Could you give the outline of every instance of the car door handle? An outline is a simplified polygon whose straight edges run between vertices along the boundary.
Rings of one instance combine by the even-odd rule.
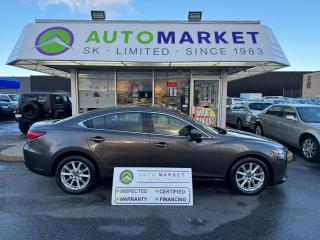
[[[105,138],[98,136],[94,137],[89,138],[89,140],[94,142],[99,143],[105,141]]]
[[[168,148],[169,145],[167,143],[163,142],[158,142],[160,143],[156,143],[153,145],[159,148]]]

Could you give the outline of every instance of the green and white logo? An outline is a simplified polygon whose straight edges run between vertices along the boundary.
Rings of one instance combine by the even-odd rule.
[[[132,182],[133,180],[133,173],[129,170],[125,170],[121,172],[120,177],[120,181],[124,184],[128,184]]]
[[[68,29],[64,27],[51,27],[41,32],[38,36],[35,42],[35,48],[41,53],[45,55],[52,56],[58,55],[63,53],[69,50],[72,46],[74,42],[74,37],[72,32]]]

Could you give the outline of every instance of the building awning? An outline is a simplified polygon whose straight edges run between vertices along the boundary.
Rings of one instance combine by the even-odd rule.
[[[0,78],[0,89],[19,89],[20,87],[20,83],[17,79],[9,78]]]
[[[270,28],[257,22],[211,21],[196,22],[173,21],[75,21],[40,20],[26,26],[8,60],[7,64],[59,76],[70,77],[70,69],[77,67],[155,67],[160,68],[181,67],[196,68],[203,67],[222,68],[227,70],[229,74],[228,78],[232,80],[262,73],[289,66],[288,60]]]

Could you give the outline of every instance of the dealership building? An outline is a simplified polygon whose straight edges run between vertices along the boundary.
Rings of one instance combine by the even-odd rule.
[[[93,109],[117,106],[158,106],[177,110],[183,112],[211,125],[225,127],[225,119],[227,88],[228,81],[230,81],[279,69],[289,65],[288,61],[272,31],[266,26],[257,21],[202,21],[198,22],[182,21],[110,21],[38,20],[25,27],[10,56],[7,64],[57,76],[71,79],[72,109],[75,114]]]

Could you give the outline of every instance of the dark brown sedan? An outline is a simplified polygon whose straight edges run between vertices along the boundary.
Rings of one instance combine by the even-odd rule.
[[[152,108],[110,108],[90,112],[58,121],[41,122],[34,124],[27,134],[28,141],[24,148],[25,165],[33,172],[51,177],[55,176],[58,185],[66,192],[76,194],[83,193],[93,186],[98,177],[112,177],[114,167],[179,167],[192,168],[193,176],[199,179],[221,179],[229,181],[234,189],[240,193],[249,195],[259,193],[269,184],[274,185],[286,181],[287,155],[287,149],[278,143],[255,135],[242,132],[213,128],[198,122],[186,115],[164,109]]]

